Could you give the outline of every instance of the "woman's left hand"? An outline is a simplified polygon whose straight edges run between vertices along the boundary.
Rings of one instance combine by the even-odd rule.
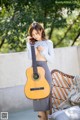
[[[37,47],[37,48],[39,52],[43,51],[44,49],[44,47],[40,46]]]

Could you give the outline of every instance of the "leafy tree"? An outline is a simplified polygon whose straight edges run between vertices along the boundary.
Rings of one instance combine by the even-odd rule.
[[[0,51],[5,53],[6,52],[16,52],[25,50],[26,46],[26,37],[28,32],[28,28],[29,26],[34,20],[40,22],[44,24],[44,27],[46,31],[46,34],[48,34],[50,40],[51,38],[54,43],[54,47],[59,47],[73,45],[77,42],[77,45],[80,44],[77,40],[79,37],[79,29],[80,19],[79,10],[80,4],[79,0],[73,0],[75,1],[69,0],[46,0],[24,0],[1,0],[0,3]],[[77,11],[77,13],[76,17],[74,17],[73,11]],[[74,21],[72,22],[74,23],[70,24],[70,20]],[[66,10],[66,14],[65,12]]]

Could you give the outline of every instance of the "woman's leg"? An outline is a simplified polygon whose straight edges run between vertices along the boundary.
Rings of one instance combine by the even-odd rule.
[[[46,111],[44,113],[43,111],[41,112],[42,111],[38,112],[38,116],[39,120],[48,120],[48,115]]]

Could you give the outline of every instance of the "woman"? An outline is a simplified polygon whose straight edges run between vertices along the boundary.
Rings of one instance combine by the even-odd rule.
[[[36,43],[34,44],[36,57],[37,66],[40,66],[44,68],[45,72],[45,77],[48,82],[50,86],[51,89],[51,85],[52,79],[51,74],[47,65],[47,62],[52,62],[54,58],[54,54],[52,41],[46,39],[45,36],[45,32],[43,28],[39,23],[35,22],[33,22],[30,26],[29,31],[29,35],[31,35],[27,37],[27,41],[28,39],[27,43],[28,55],[30,59],[32,58],[31,55],[31,48],[30,43],[32,42],[31,39],[34,38],[35,40],[34,42]],[[40,119],[41,120],[48,120],[48,118],[47,114],[50,109],[50,96],[47,96],[49,97],[43,99],[37,100],[33,100],[33,105],[34,111],[38,111],[38,116]]]

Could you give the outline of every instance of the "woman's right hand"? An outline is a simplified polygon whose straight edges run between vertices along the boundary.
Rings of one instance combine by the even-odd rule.
[[[26,41],[30,43],[31,43],[31,40],[29,39],[33,38],[31,36],[27,36],[27,37]]]

